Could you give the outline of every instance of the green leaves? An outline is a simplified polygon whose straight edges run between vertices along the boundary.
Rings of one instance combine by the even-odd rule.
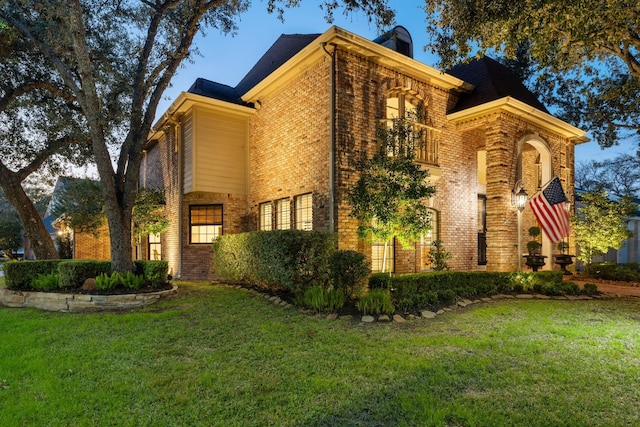
[[[397,238],[405,248],[410,242],[418,240],[422,234],[431,228],[430,211],[425,204],[425,200],[435,194],[435,188],[427,183],[428,171],[422,169],[416,162],[416,151],[422,142],[421,132],[413,129],[409,120],[398,118],[391,120],[391,127],[378,129],[378,143],[375,152],[371,158],[363,157],[357,167],[360,177],[348,194],[348,200],[352,207],[351,215],[361,221],[357,232],[362,238],[386,241],[393,237]]]
[[[572,219],[572,225],[580,251],[578,258],[590,264],[594,255],[606,253],[609,248],[619,249],[631,234],[627,228],[625,219],[636,207],[631,198],[623,197],[616,201],[610,200],[604,190],[595,190],[581,194],[581,201],[582,207],[577,208],[577,214]]]

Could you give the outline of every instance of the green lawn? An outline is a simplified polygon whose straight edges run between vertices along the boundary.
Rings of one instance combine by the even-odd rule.
[[[640,299],[577,301],[512,300],[478,305],[429,320],[410,321],[405,324],[366,324],[344,320],[332,321],[279,307],[243,290],[202,284],[179,284],[178,296],[136,312],[99,314],[48,313],[29,309],[0,308],[0,425],[105,426],[473,426],[603,426],[640,425]]]

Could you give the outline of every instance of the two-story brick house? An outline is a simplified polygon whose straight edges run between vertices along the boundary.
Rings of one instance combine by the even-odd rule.
[[[164,187],[172,224],[166,232],[143,245],[142,254],[147,256],[151,247],[169,263],[175,277],[201,279],[210,276],[211,240],[223,233],[291,228],[336,231],[340,249],[355,249],[367,255],[375,271],[382,267],[380,246],[359,239],[346,195],[358,177],[355,158],[362,151],[372,152],[376,143],[376,125],[423,104],[427,119],[415,125],[425,130],[425,143],[417,158],[429,171],[438,193],[425,203],[433,210],[433,230],[409,251],[393,244],[387,266],[399,273],[430,269],[425,257],[433,240],[440,239],[451,254],[450,267],[461,270],[515,270],[518,265],[516,208],[512,203],[512,192],[523,186],[529,195],[554,176],[559,176],[567,195],[573,192],[574,145],[584,140],[584,132],[550,115],[543,105],[505,68],[487,57],[444,73],[412,59],[412,39],[402,26],[372,42],[335,26],[322,34],[281,36],[235,88],[199,78],[188,91],[182,92],[156,124],[148,144],[140,179],[141,186]],[[529,209],[524,209],[524,230],[535,221]],[[544,242],[544,253],[551,255],[551,243]]]

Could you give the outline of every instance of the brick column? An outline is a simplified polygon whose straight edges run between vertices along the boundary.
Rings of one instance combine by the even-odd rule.
[[[488,124],[486,133],[487,167],[486,213],[487,229],[487,271],[515,271],[517,267],[517,209],[511,206],[511,192],[514,186],[517,151],[516,142],[502,121],[498,119]]]

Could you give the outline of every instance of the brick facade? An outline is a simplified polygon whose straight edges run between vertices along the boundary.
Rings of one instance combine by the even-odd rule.
[[[383,66],[374,55],[368,56],[337,43],[332,49],[317,48],[319,53],[296,68],[292,66],[283,83],[272,82],[247,101],[253,103],[254,109],[248,121],[246,169],[247,173],[247,194],[194,191],[184,194],[182,183],[184,160],[184,118],[166,122],[160,136],[148,151],[141,181],[143,185],[165,189],[171,226],[162,236],[162,256],[169,261],[173,274],[184,279],[210,279],[211,245],[189,244],[189,206],[205,204],[223,204],[223,233],[234,233],[258,229],[259,204],[275,202],[282,199],[290,200],[293,226],[295,196],[313,194],[313,229],[337,231],[339,248],[360,250],[371,259],[371,246],[356,235],[357,222],[350,214],[347,193],[359,177],[355,159],[362,153],[372,153],[375,148],[377,122],[384,117],[387,97],[399,91],[423,102],[427,111],[427,125],[439,131],[439,164],[433,169],[436,194],[424,202],[438,214],[438,238],[453,257],[447,262],[454,270],[514,271],[518,264],[516,208],[511,205],[511,192],[519,179],[531,197],[537,189],[541,147],[548,147],[547,172],[559,176],[567,194],[573,191],[573,140],[536,122],[496,109],[468,118],[452,121],[450,112],[463,91],[447,88],[425,73],[423,78],[394,69],[387,60]],[[401,273],[420,270],[421,249],[417,243],[415,248],[405,250],[395,246],[395,271]],[[486,196],[487,265],[478,266],[478,195]],[[486,184],[479,184],[478,151],[486,152]],[[524,211],[523,243],[529,239],[525,232],[534,221],[529,210]],[[518,167],[520,151],[522,168]]]

